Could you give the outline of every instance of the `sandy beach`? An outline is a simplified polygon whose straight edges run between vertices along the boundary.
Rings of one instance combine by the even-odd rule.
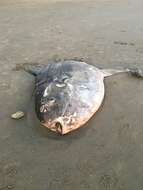
[[[106,95],[103,103],[100,109],[85,126],[70,134],[63,136],[58,135],[41,126],[35,115],[32,93],[34,88],[34,77],[23,71],[15,71],[16,64],[26,63],[30,62],[44,64],[52,60],[71,59],[80,59],[90,64],[104,68],[131,67],[136,67],[143,68],[143,0],[99,0],[89,1],[69,0],[65,1],[27,0],[1,0],[0,3],[0,190],[6,190],[10,189],[15,190],[73,190],[143,190],[143,115],[143,80],[132,77],[127,74],[122,74],[107,78],[105,82]],[[23,119],[16,121],[11,119],[10,115],[18,110],[22,110],[27,114]]]

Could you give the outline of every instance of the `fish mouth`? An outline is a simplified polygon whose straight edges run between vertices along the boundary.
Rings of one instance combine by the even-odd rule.
[[[70,125],[72,124],[69,125],[69,124],[65,119],[64,117],[60,117],[54,120],[55,121],[50,121],[42,123],[42,125],[46,127],[52,131],[60,134],[63,135],[71,131],[75,126],[74,124]]]
[[[63,134],[63,125],[59,122],[57,121],[55,124],[56,131],[61,134]]]
[[[60,134],[63,135],[65,134],[65,129],[64,131],[65,127],[65,124],[63,120],[63,118],[59,118],[53,121],[45,122],[41,124],[46,127],[52,131]]]

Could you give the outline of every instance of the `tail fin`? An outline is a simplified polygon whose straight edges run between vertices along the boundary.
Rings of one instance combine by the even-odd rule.
[[[133,76],[140,78],[143,78],[143,70],[138,68],[124,68],[122,69],[102,69],[102,70],[104,77],[106,77],[114,75],[120,73],[129,73]]]

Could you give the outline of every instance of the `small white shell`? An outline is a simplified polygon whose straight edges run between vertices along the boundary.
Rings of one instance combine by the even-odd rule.
[[[23,117],[24,117],[25,113],[24,115],[24,112],[20,111],[18,111],[10,116],[12,117],[10,118],[15,119],[19,119]]]

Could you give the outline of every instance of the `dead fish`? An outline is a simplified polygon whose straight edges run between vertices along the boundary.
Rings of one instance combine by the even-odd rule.
[[[138,69],[100,69],[94,66],[88,64],[84,62],[76,61],[63,61],[61,62],[49,64],[43,68],[39,69],[24,69],[29,72],[35,76],[35,110],[38,118],[43,125],[53,131],[62,134],[66,134],[84,125],[95,113],[100,107],[104,97],[105,92],[104,83],[104,78],[105,78],[114,74],[124,72],[128,72],[138,77],[143,77],[142,71]]]

